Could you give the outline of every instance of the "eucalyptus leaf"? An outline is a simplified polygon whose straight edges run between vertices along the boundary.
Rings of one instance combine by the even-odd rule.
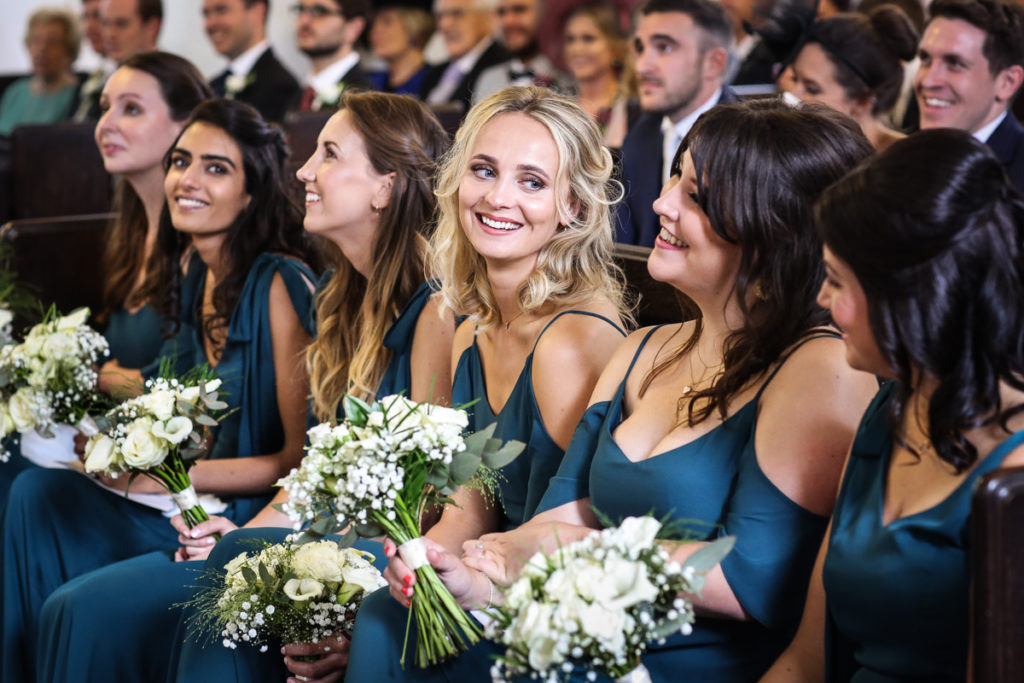
[[[496,423],[492,423],[483,429],[476,432],[465,437],[464,441],[467,451],[475,453],[482,453],[487,442],[491,437],[496,427]]]
[[[482,461],[481,455],[467,450],[454,454],[450,465],[451,479],[457,482],[467,482],[471,480],[476,473]]]
[[[382,536],[385,534],[384,529],[379,525],[373,522],[369,522],[365,523],[352,525],[354,529],[359,536],[363,538],[374,538]]]
[[[216,420],[203,413],[198,413],[194,418],[195,421],[200,424],[209,427],[216,427],[218,424]]]
[[[322,537],[334,533],[340,529],[340,527],[337,521],[334,517],[326,517],[315,520],[310,526],[309,530]]]
[[[257,579],[257,575],[249,566],[243,565],[240,570],[243,577],[248,584],[252,584],[256,583]]]
[[[343,404],[346,419],[354,425],[359,426],[365,426],[366,422],[371,411],[370,406],[358,398],[350,395],[344,395]]]
[[[203,456],[206,451],[202,448],[194,447],[187,447],[185,448],[180,448],[178,451],[183,460],[194,460]]]
[[[339,541],[337,541],[338,545],[343,548],[347,548],[352,547],[359,538],[359,535],[354,528],[350,527],[341,537]]]
[[[225,410],[229,407],[227,403],[223,401],[215,400],[207,400],[205,403],[206,407],[211,410]]]
[[[449,475],[448,468],[442,463],[436,461],[430,465],[425,478],[425,484],[436,488],[440,488],[446,485],[449,480]]]
[[[684,567],[692,567],[696,573],[704,573],[711,570],[723,560],[733,548],[737,539],[733,536],[726,536],[715,540],[695,552],[683,563]]]
[[[274,583],[274,579],[270,572],[262,561],[258,565],[258,569],[260,578],[265,585],[270,585]]]
[[[483,463],[492,469],[497,470],[507,465],[517,458],[525,448],[525,443],[514,440],[510,440],[497,450],[492,453],[484,453],[483,458]]]

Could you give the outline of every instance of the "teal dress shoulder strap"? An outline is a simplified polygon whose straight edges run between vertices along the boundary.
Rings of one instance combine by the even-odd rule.
[[[779,361],[771,371],[757,392],[752,402],[756,405],[763,392],[786,362],[799,348],[807,343],[816,339],[825,338],[841,339],[841,336],[832,332],[825,332],[806,336],[798,341]]]
[[[612,326],[625,338],[626,333],[619,324],[600,314],[587,311],[571,309],[556,314],[543,328],[535,341],[531,353],[536,350],[537,345],[547,330],[562,316],[571,314],[588,316],[602,320],[608,323]]]

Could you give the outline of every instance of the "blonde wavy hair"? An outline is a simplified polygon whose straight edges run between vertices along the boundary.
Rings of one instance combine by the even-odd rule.
[[[487,98],[473,107],[456,135],[455,142],[442,161],[435,192],[440,214],[428,257],[428,272],[443,283],[441,291],[445,304],[458,314],[471,316],[482,329],[497,324],[499,315],[484,261],[466,237],[459,216],[459,189],[479,134],[486,124],[502,114],[521,113],[542,124],[550,132],[558,152],[558,166],[554,182],[559,214],[565,220],[549,243],[541,249],[534,270],[520,286],[517,293],[520,310],[528,314],[578,304],[603,294],[627,318],[622,272],[612,260],[613,236],[609,210],[621,195],[621,184],[612,179],[613,162],[595,122],[575,101],[540,87],[509,87]]]
[[[424,278],[424,255],[427,245],[425,235],[436,208],[432,182],[437,160],[447,145],[448,137],[430,110],[412,97],[366,92],[344,96],[340,111],[348,111],[351,124],[364,142],[367,155],[377,174],[395,173],[388,204],[379,213],[371,260],[372,271],[366,279],[342,255],[331,278],[316,298],[317,338],[306,351],[314,413],[320,421],[334,421],[342,397],[347,393],[372,401],[393,353],[382,345],[386,334]],[[371,197],[354,197],[353,201],[371,202]]]

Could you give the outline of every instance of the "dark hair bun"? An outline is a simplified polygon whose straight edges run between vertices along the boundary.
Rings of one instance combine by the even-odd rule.
[[[871,26],[887,49],[901,60],[906,61],[913,59],[917,51],[919,37],[910,19],[904,11],[894,4],[883,4],[871,10],[868,15]]]

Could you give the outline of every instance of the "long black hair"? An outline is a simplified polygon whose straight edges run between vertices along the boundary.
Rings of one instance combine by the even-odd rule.
[[[214,313],[200,323],[204,333],[212,342],[214,331],[227,326],[252,264],[261,253],[270,252],[293,257],[304,262],[318,272],[323,268],[320,242],[303,231],[302,212],[287,190],[284,165],[289,153],[282,132],[265,121],[256,109],[245,103],[224,99],[212,99],[198,106],[185,124],[182,134],[193,124],[204,123],[224,131],[237,145],[241,153],[246,192],[252,199],[228,228],[221,252],[226,264],[225,274],[215,287],[213,294]],[[181,256],[189,245],[189,237],[174,230],[166,205],[160,220],[157,251],[162,257],[151,267],[159,273],[155,281],[162,283],[159,290],[150,293],[152,306],[168,319],[177,320],[180,315]]]
[[[1024,391],[1024,257],[1024,200],[1012,187],[1000,162],[987,147],[962,130],[942,129],[923,131],[898,142],[829,189],[816,206],[816,220],[825,245],[853,270],[867,298],[870,328],[880,352],[901,384],[892,405],[893,425],[900,424],[911,396],[923,380],[938,382],[928,407],[928,436],[938,456],[962,472],[977,460],[977,450],[964,436],[964,431],[998,421],[1005,428],[1010,418],[1024,411],[1024,405],[1004,407],[1000,397],[1000,382]]]

